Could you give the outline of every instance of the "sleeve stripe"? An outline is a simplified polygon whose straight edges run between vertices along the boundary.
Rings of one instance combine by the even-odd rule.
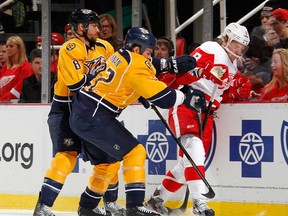
[[[180,91],[172,89],[166,88],[160,92],[152,97],[147,99],[149,100],[148,101],[152,103],[161,108],[168,109],[168,108],[172,108],[173,106],[177,106],[183,103],[184,99],[184,94]]]
[[[78,82],[76,84],[68,86],[69,90],[72,92],[78,91],[79,90],[86,84],[87,80],[87,76],[88,75],[84,74],[83,78]]]
[[[155,99],[149,100],[152,104],[153,103],[158,100],[160,100],[164,97],[168,96],[168,94],[171,94],[171,90],[162,95],[160,95],[156,98],[152,97]],[[158,95],[158,94],[157,93],[157,95]]]

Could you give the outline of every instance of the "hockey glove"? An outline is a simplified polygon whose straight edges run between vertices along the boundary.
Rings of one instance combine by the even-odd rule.
[[[250,94],[250,93],[252,86],[251,82],[250,82],[248,77],[240,77],[242,78],[235,79],[233,82],[233,87],[232,85],[229,89],[230,97],[235,98],[249,98]]]
[[[250,97],[250,93],[252,86],[251,82],[249,80],[247,83],[243,84],[243,86],[238,88],[237,91],[240,98],[248,98]]]
[[[181,56],[175,57],[173,56],[168,58],[167,61],[167,69],[169,72],[170,73],[175,74],[179,74],[184,73],[191,70],[195,68],[196,64],[196,61],[194,57],[187,55],[183,55]]]
[[[228,78],[228,73],[226,73],[226,69],[225,69],[220,65],[216,65],[214,64],[210,61],[208,61],[204,66],[203,70],[199,72],[200,77],[203,77],[209,80],[210,80],[216,84],[220,85],[221,86],[226,78]]]
[[[190,86],[188,89],[187,94],[186,92],[186,97],[183,103],[184,104],[190,109],[197,111],[195,112],[200,112],[200,110],[206,107],[206,104],[205,95],[202,91],[195,89],[194,89]]]

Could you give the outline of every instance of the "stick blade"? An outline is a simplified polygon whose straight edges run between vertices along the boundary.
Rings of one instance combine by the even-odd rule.
[[[215,193],[211,187],[209,188],[207,189],[209,189],[208,193],[204,194],[201,194],[204,196],[209,199],[211,199],[215,197]]]

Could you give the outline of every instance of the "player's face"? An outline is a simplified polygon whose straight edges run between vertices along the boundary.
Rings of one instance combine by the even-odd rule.
[[[248,47],[236,41],[231,41],[233,42],[229,43],[228,47],[232,52],[238,56],[240,56],[244,55],[247,50]]]
[[[143,56],[150,60],[152,58],[153,50],[152,48],[147,48],[142,54]]]
[[[71,29],[69,29],[68,31],[67,29],[66,35],[66,39],[67,41],[73,38],[75,38],[75,31]]]
[[[36,47],[37,49],[41,49],[42,45],[42,42],[37,42]]]
[[[99,38],[100,29],[99,31],[99,26],[98,22],[92,22],[94,23],[89,23],[88,31],[87,32],[87,36],[91,42],[96,42],[97,38],[98,36]]]

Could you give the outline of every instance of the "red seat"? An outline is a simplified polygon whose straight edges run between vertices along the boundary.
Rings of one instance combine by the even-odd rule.
[[[180,56],[184,54],[185,54],[186,50],[186,41],[183,37],[179,37],[177,38],[176,39],[176,56]]]

